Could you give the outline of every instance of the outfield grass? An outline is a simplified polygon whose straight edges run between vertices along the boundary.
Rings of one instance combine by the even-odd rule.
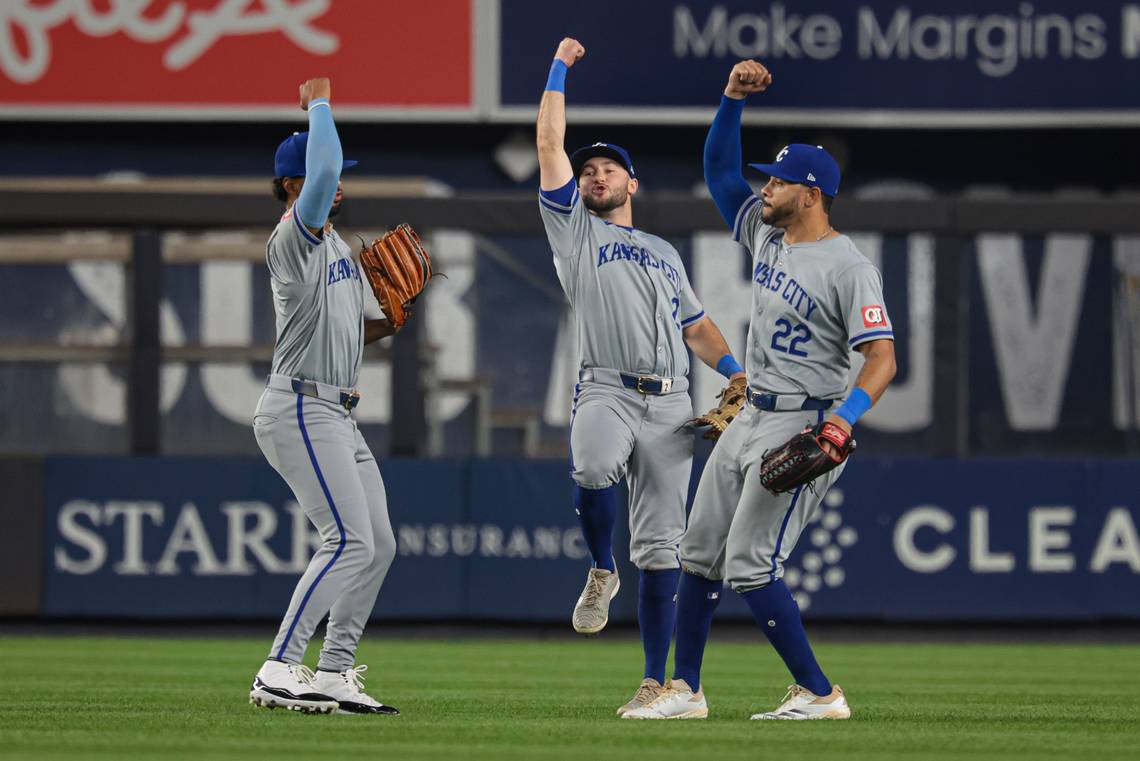
[[[713,634],[704,675],[711,719],[701,722],[638,722],[615,719],[613,712],[635,689],[640,677],[640,646],[631,640],[485,641],[367,640],[360,659],[371,666],[368,683],[378,698],[401,707],[401,717],[309,716],[248,705],[248,684],[265,654],[266,640],[79,637],[0,637],[6,681],[0,716],[0,758],[195,758],[282,761],[289,759],[575,759],[579,761],[667,759],[826,759],[830,760],[907,758],[1136,759],[1140,752],[1140,646],[825,644],[817,652],[829,675],[846,688],[855,716],[848,722],[749,722],[750,713],[775,706],[789,678],[767,644],[717,643]]]

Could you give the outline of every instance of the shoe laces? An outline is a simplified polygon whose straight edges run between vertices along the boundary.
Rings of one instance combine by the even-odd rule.
[[[787,691],[780,703],[782,705],[797,697],[806,697],[811,696],[813,700],[815,695],[805,688],[797,684],[788,685]]]
[[[643,682],[634,695],[632,702],[637,702],[647,704],[657,697],[662,692],[663,688],[655,684],[647,682]]]
[[[303,664],[296,664],[288,666],[293,677],[299,682],[305,685],[310,686],[314,684],[315,680],[315,675],[313,671]]]
[[[583,595],[585,604],[593,606],[597,604],[604,594],[606,577],[591,572]]]
[[[357,693],[364,693],[364,679],[363,675],[368,669],[368,665],[358,665],[343,672],[344,679],[354,690]]]
[[[671,699],[687,695],[692,696],[693,694],[681,690],[672,686],[668,683],[662,687],[657,695],[648,705],[655,706]]]

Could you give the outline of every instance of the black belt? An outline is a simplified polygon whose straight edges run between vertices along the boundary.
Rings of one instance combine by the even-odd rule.
[[[661,395],[669,392],[672,386],[672,378],[667,379],[657,378],[650,376],[641,376],[623,372],[619,374],[622,382],[625,387],[643,394],[656,395]]]
[[[748,393],[748,403],[760,410],[769,411],[776,411],[780,409],[779,403],[780,395],[755,391],[749,387]],[[807,397],[797,409],[804,410],[827,410],[834,404],[835,400]],[[784,407],[784,411],[788,411],[789,407]]]
[[[625,372],[607,368],[582,368],[579,372],[579,381],[585,383],[599,383],[612,386],[621,386],[645,395],[663,395],[684,392],[688,387],[688,379],[682,376],[674,378]]]
[[[291,382],[294,393],[305,395],[320,399],[319,391],[316,383],[312,381],[297,379],[292,379]],[[360,402],[360,393],[348,393],[341,391],[339,392],[339,405],[350,411]]]

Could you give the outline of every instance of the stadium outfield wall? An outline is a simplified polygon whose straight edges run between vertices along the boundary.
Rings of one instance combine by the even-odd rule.
[[[1140,464],[1135,461],[886,459],[856,455],[786,565],[785,577],[809,619],[898,621],[1139,620],[1140,507],[1135,490]],[[5,497],[3,513],[40,517],[3,534],[0,555],[33,564],[8,578],[0,598],[0,613],[48,618],[260,620],[276,617],[285,605],[317,539],[283,481],[261,459],[239,458],[49,458],[24,470],[43,479]],[[394,459],[381,461],[399,552],[374,614],[377,619],[558,622],[567,619],[588,559],[570,502],[565,461],[508,459],[432,460]],[[635,583],[615,601],[615,620],[630,621],[636,617]],[[745,618],[748,612],[736,595],[727,595],[718,616]],[[630,582],[637,574],[627,563],[619,569]]]

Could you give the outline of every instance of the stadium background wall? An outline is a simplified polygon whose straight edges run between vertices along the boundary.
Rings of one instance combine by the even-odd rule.
[[[807,617],[817,620],[939,621],[1140,620],[1140,600],[1134,593],[1140,573],[1140,507],[1133,487],[1140,472],[1136,462],[1104,460],[943,460],[858,457],[832,492],[789,563],[786,577]],[[24,471],[26,516],[42,515],[42,526],[23,525],[4,533],[0,554],[25,566],[5,582],[5,615],[41,613],[50,618],[258,620],[274,617],[311,552],[312,529],[281,481],[265,463],[253,458],[51,458],[40,467],[6,461],[3,472]],[[387,621],[449,620],[563,622],[585,566],[585,548],[568,501],[565,462],[496,458],[465,460],[391,460],[383,462],[399,553],[374,616]],[[635,620],[636,596],[619,595],[612,614],[618,622]],[[727,595],[718,617],[747,618],[747,610],[735,595]],[[31,477],[42,473],[43,510]],[[3,509],[11,515],[17,502],[9,497]]]

